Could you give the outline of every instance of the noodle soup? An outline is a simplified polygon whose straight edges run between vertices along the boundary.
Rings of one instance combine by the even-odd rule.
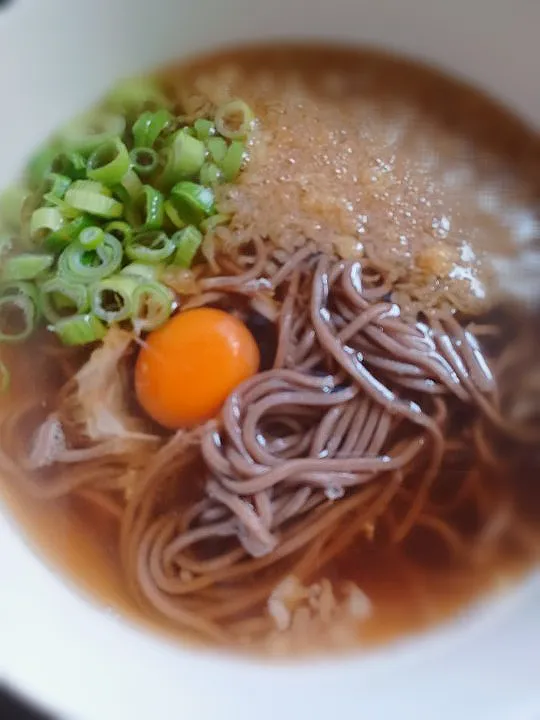
[[[197,642],[276,653],[353,648],[431,625],[525,568],[538,557],[540,497],[530,481],[538,465],[538,347],[529,319],[509,301],[496,270],[512,263],[538,237],[539,137],[482,95],[422,67],[373,53],[315,48],[263,48],[213,56],[162,71],[154,82],[123,85],[93,113],[91,127],[71,126],[40,153],[52,163],[38,183],[31,179],[40,163],[31,164],[15,242],[4,258],[1,357],[10,379],[0,418],[1,465],[8,502],[40,545],[105,604]],[[34,318],[33,292],[47,321]]]

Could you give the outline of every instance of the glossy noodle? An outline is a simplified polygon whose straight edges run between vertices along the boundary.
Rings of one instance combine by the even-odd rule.
[[[447,580],[489,575],[496,563],[530,561],[539,551],[540,498],[530,491],[540,441],[537,339],[531,327],[535,320],[497,295],[484,241],[497,223],[470,205],[465,187],[458,217],[464,228],[453,233],[404,230],[411,264],[405,267],[398,238],[381,219],[384,192],[369,203],[350,189],[364,182],[362,172],[352,178],[344,148],[348,144],[359,165],[376,112],[366,99],[360,140],[351,141],[349,121],[343,120],[343,138],[324,150],[345,178],[333,188],[324,164],[317,166],[317,150],[295,176],[306,148],[360,101],[333,86],[326,94],[305,89],[293,71],[281,90],[279,79],[295,56],[262,54],[261,75],[221,72],[219,58],[165,77],[186,122],[206,116],[223,98],[245,96],[257,115],[249,162],[237,181],[216,190],[218,212],[228,213],[230,223],[208,228],[192,269],[166,268],[161,280],[176,294],[179,315],[213,307],[243,322],[257,343],[261,366],[232,387],[218,413],[203,422],[166,430],[142,412],[132,396],[137,353],[152,360],[152,338],[120,323],[112,324],[101,343],[88,348],[66,348],[44,336],[38,336],[44,376],[25,387],[14,369],[14,390],[0,411],[0,469],[23,493],[47,504],[73,498],[111,523],[124,585],[146,615],[203,641],[277,651],[354,646],[380,614],[383,625],[391,607],[435,604],[425,588],[446,572]],[[333,190],[366,205],[372,228],[354,237],[349,210],[331,203]],[[398,154],[391,171],[419,184],[437,181],[443,171],[425,166],[415,179],[414,161]],[[455,149],[450,131],[441,131],[441,168]],[[460,256],[466,270],[443,281],[445,262],[453,267]],[[276,102],[262,109],[256,77]],[[305,134],[289,129],[301,113],[306,116]],[[249,65],[249,53],[231,59],[233,68]],[[290,176],[282,173],[285,154],[292,160]],[[383,98],[381,108],[402,121],[398,106],[389,111]],[[387,593],[381,591],[390,578],[400,589]],[[329,56],[329,65],[342,67],[339,53]],[[539,191],[527,178],[525,195]],[[492,233],[509,242],[502,225]],[[299,50],[299,68],[311,55]],[[468,256],[461,238],[471,234]],[[314,181],[324,200],[314,197]],[[414,135],[414,123],[401,132]],[[272,76],[272,57],[279,69]]]

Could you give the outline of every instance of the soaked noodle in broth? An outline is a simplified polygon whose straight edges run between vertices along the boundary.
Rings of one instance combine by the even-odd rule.
[[[62,347],[49,337],[35,338],[44,356],[31,384],[14,370],[13,387],[0,415],[0,466],[10,483],[45,507],[74,498],[83,508],[82,532],[91,532],[97,517],[105,518],[124,589],[146,616],[205,641],[286,652],[324,647],[342,648],[391,633],[400,614],[411,627],[437,619],[465,587],[488,586],[500,573],[538,556],[540,499],[531,486],[540,437],[537,339],[530,323],[498,294],[490,256],[512,256],[527,226],[539,205],[538,139],[483,98],[428,71],[376,55],[332,50],[244,51],[168,71],[163,80],[185,118],[201,117],[230,98],[243,97],[258,118],[250,143],[250,159],[238,182],[220,186],[217,206],[231,221],[206,232],[199,261],[189,270],[168,267],[163,280],[178,294],[179,314],[203,307],[218,308],[244,322],[257,341],[261,356],[260,371],[236,385],[219,412],[209,420],[168,433],[143,414],[133,398],[133,366],[142,338],[122,327],[112,327],[92,353]],[[324,71],[314,80],[308,66],[314,63]],[[481,138],[488,115],[494,132]],[[11,359],[30,351],[8,348]]]

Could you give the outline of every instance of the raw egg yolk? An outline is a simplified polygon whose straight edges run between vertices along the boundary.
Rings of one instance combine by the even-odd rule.
[[[258,346],[246,326],[237,318],[221,310],[209,308],[201,308],[179,313],[162,327],[149,334],[136,362],[135,375],[135,390],[140,404],[151,417],[163,426],[173,429],[194,426],[215,416],[228,396],[238,384],[258,371],[260,359]]]

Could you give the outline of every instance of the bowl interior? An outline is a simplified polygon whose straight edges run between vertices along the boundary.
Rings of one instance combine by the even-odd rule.
[[[0,577],[7,578],[0,592],[0,676],[73,718],[148,717],[150,713],[168,715],[171,707],[200,718],[253,718],[287,717],[348,715],[361,705],[371,719],[394,717],[485,718],[532,717],[538,701],[537,676],[540,642],[540,577],[532,577],[507,597],[489,602],[489,611],[479,608],[457,625],[373,654],[286,667],[256,664],[171,646],[117,618],[105,615],[75,595],[32,554],[0,506]],[[312,0],[201,0],[193,4],[182,0],[47,0],[16,0],[0,14],[0,94],[5,104],[0,117],[0,137],[4,138],[0,186],[9,182],[30,150],[58,124],[88,104],[119,76],[140,72],[172,58],[226,44],[285,38],[309,38],[378,45],[435,63],[496,95],[532,124],[540,125],[540,95],[538,87],[540,4],[526,0],[454,0],[453,4],[423,0],[337,0],[323,5]],[[448,698],[448,676],[452,677],[452,698]]]

